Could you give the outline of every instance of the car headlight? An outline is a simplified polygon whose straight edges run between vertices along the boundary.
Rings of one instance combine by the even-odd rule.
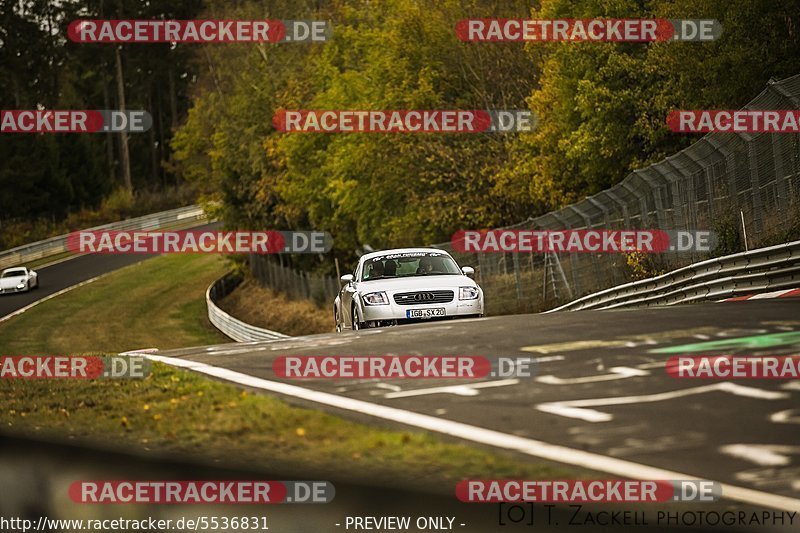
[[[368,305],[388,305],[389,303],[388,298],[385,292],[375,292],[366,294],[362,297],[365,304]]]
[[[479,289],[476,287],[459,287],[459,300],[473,300],[479,298]]]
[[[22,283],[18,284],[16,288],[21,290],[25,288],[25,282],[20,282]]]

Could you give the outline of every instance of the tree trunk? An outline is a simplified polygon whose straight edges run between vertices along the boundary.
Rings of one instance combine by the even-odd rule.
[[[164,111],[163,98],[157,98],[158,108],[157,119],[158,129],[159,167],[162,184],[162,188],[166,190],[167,182],[167,175],[165,155],[166,149],[164,131]]]
[[[178,125],[176,87],[174,75],[174,68],[171,61],[168,68],[169,99],[170,97],[171,128],[173,132],[177,129]]]
[[[130,160],[128,144],[128,135],[126,131],[120,132],[120,154],[122,175],[124,185],[128,192],[132,193],[133,189],[131,177],[130,164]],[[116,74],[117,87],[119,110],[123,112],[126,110],[124,88],[124,84],[122,64],[120,50],[121,46],[115,46]]]
[[[112,184],[116,183],[115,162],[114,154],[113,137],[110,131],[106,133],[106,144],[107,158],[110,182]],[[111,109],[107,80],[104,78],[102,83],[104,104],[104,108],[108,110]]]
[[[159,162],[158,149],[159,145],[157,143],[155,129],[155,124],[153,124],[149,131],[149,139],[151,158],[151,176],[152,184],[151,186],[156,187],[160,180],[159,177]],[[151,86],[148,95],[148,107],[152,114],[156,114],[153,104],[152,91],[155,89]]]

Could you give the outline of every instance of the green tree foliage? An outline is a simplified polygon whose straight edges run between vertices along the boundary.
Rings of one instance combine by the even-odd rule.
[[[487,227],[527,216],[532,206],[513,197],[499,184],[497,172],[508,160],[515,136],[492,135],[382,134],[280,134],[270,124],[277,109],[458,109],[525,108],[525,98],[534,86],[533,62],[520,45],[487,46],[460,42],[453,33],[456,20],[470,16],[529,16],[529,2],[505,1],[490,7],[480,2],[391,0],[333,3],[319,9],[314,2],[269,2],[268,18],[323,18],[333,22],[334,39],[324,44],[221,47],[204,51],[199,60],[208,64],[187,123],[175,137],[176,158],[185,176],[204,184],[208,193],[222,198],[227,222],[242,227],[314,228],[332,232],[339,255],[348,259],[363,242],[378,247],[436,242],[461,227]],[[210,6],[210,16],[243,17],[260,8],[251,3],[232,9],[221,3]]]
[[[446,241],[455,229],[510,224],[567,204],[614,184],[630,172],[687,146],[694,138],[669,132],[665,124],[666,113],[675,108],[738,108],[757,94],[770,78],[797,74],[799,0],[543,0],[540,5],[517,1],[435,0],[242,1],[233,5],[222,0],[208,0],[205,15],[215,18],[307,18],[331,20],[334,39],[324,44],[233,45],[201,48],[194,59],[200,74],[187,121],[173,139],[175,168],[223,203],[222,214],[230,225],[243,228],[318,229],[333,233],[337,256],[348,260],[365,242],[376,248]],[[474,109],[527,107],[536,112],[540,123],[534,132],[516,135],[356,134],[277,133],[270,123],[277,109]],[[478,17],[541,18],[716,18],[724,28],[722,39],[712,43],[462,43],[453,32],[457,20]]]
[[[105,44],[78,44],[67,40],[67,27],[71,21],[81,18],[178,18],[195,18],[200,9],[200,0],[188,0],[177,3],[164,0],[69,0],[58,2],[43,0],[0,0],[0,109],[117,109],[113,46]],[[96,208],[109,193],[120,185],[118,136],[99,134],[2,134],[0,140],[0,224],[10,219],[38,219],[59,220],[75,210]],[[174,130],[182,121],[188,107],[188,88],[195,76],[189,64],[192,51],[184,46],[167,44],[126,45],[122,51],[126,103],[129,109],[146,109],[154,116],[152,132],[130,136],[131,171],[135,190],[157,191],[175,183],[175,176],[168,175],[166,162],[170,159],[169,143]]]
[[[770,78],[784,78],[798,73],[800,50],[800,1],[756,0],[586,0],[578,4],[571,0],[545,0],[535,16],[546,18],[578,18],[601,17],[617,18],[718,19],[724,28],[721,39],[708,43],[659,42],[648,44],[612,43],[531,43],[526,47],[536,58],[540,81],[528,100],[541,119],[537,131],[522,136],[523,143],[509,180],[529,183],[531,193],[554,209],[615,184],[631,171],[662,159],[694,142],[698,137],[670,133],[664,119],[672,109],[740,108],[762,90]]]

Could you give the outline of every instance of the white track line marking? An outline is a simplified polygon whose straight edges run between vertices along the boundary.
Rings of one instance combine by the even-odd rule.
[[[782,290],[756,294],[748,298],[751,300],[763,299],[778,298],[784,295],[794,291],[796,289],[785,289],[787,290]]]
[[[519,452],[531,456],[615,475],[623,478],[653,480],[663,479],[698,480],[702,478],[592,453],[530,439],[440,418],[328,393],[308,389],[294,385],[268,380],[222,368],[188,360],[154,355],[143,355],[151,360],[194,371],[242,385],[310,401],[341,409],[364,414],[482,444]],[[793,498],[721,483],[723,498],[752,505],[800,512],[800,500]]]
[[[51,262],[34,267],[35,270],[42,270],[49,267],[54,266],[73,259],[84,256],[85,254],[75,253],[65,257]]]
[[[71,286],[54,293],[35,301],[28,305],[0,318],[0,323],[4,322],[27,311],[32,308],[46,301],[71,291],[72,290],[89,284],[105,276],[106,274],[101,275]]]
[[[157,348],[145,348],[141,349],[138,349],[119,353],[118,355],[134,355],[149,354],[153,354],[158,353],[159,349]]]
[[[456,385],[426,388],[387,393],[383,397],[390,399],[405,397],[409,397],[440,393],[445,394],[452,394],[460,396],[476,396],[480,394],[480,389],[513,385],[519,383],[519,379],[507,379],[503,380],[498,380]]]
[[[796,288],[791,289],[786,289],[775,291],[750,294],[719,300],[716,302],[731,302],[778,298],[789,296],[800,296],[800,289]]]

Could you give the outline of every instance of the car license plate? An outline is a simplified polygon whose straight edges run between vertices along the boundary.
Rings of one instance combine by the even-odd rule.
[[[423,309],[411,309],[406,311],[406,315],[408,319],[419,318],[424,319],[436,317],[445,316],[445,308],[427,308]]]

